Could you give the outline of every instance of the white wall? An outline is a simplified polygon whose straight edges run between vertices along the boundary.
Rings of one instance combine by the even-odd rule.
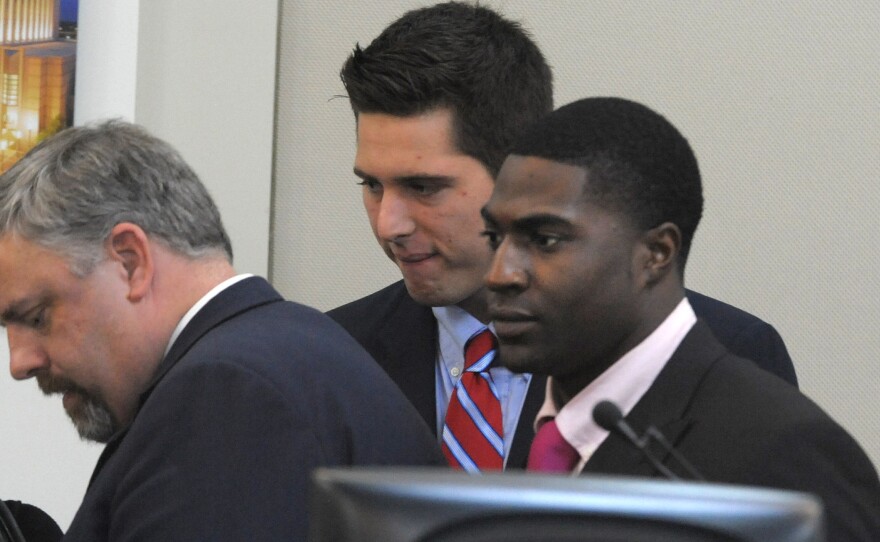
[[[135,120],[174,145],[184,156],[208,187],[217,203],[232,241],[238,271],[267,276],[269,253],[269,224],[271,209],[271,188],[278,4],[276,0],[242,1],[146,0],[141,2],[138,41],[138,69]]]
[[[217,202],[233,244],[237,270],[267,275],[271,186],[276,44],[278,6],[276,1],[244,2],[225,0],[179,2],[170,0],[91,0],[80,4],[75,123],[79,124],[108,117],[119,117],[138,122],[177,147],[205,182]],[[59,397],[43,398],[33,381],[13,382],[5,370],[0,373],[0,463],[6,466],[0,476],[0,498],[28,501],[46,510],[65,530],[82,498],[101,446],[81,442],[64,413]],[[4,337],[0,346],[0,364],[8,368],[8,350]]]
[[[872,0],[775,2],[701,0],[634,2],[598,0],[484,0],[529,28],[554,68],[558,106],[589,95],[615,95],[641,101],[667,116],[693,143],[704,177],[706,209],[688,266],[687,285],[755,313],[778,327],[794,358],[802,389],[855,435],[876,462],[880,465],[880,362],[880,255],[872,246],[880,225],[880,187],[876,181],[880,165],[880,3]],[[287,295],[327,310],[373,291],[399,277],[371,236],[351,169],[354,155],[354,122],[339,79],[338,70],[357,41],[365,45],[406,9],[433,3],[429,1],[399,0],[363,5],[347,0],[283,0],[281,24],[272,281]]]

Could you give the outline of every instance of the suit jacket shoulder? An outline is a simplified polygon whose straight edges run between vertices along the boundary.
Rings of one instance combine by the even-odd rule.
[[[409,295],[402,280],[370,295],[332,310],[327,313],[361,344],[399,387],[421,415],[432,431],[436,433],[436,408],[435,367],[438,353],[437,324],[431,309],[415,302]]]
[[[429,344],[432,355],[436,352],[436,321],[430,308],[417,303],[410,297],[402,280],[369,295],[331,310],[326,313],[344,328],[363,345],[366,343],[376,349],[386,342],[398,343],[415,339],[421,343]]]
[[[264,280],[255,278],[239,282],[212,299],[188,324],[170,350],[151,389],[144,395],[141,408],[129,428],[108,443],[81,507],[66,537],[70,540],[305,540],[307,497],[310,473],[316,466],[443,464],[437,444],[414,410],[362,348],[333,321],[314,309],[283,300]]]
[[[880,483],[871,461],[851,436],[814,403],[794,388],[728,352],[713,336],[705,323],[698,321],[647,392],[626,418],[638,432],[654,426],[711,482],[764,486],[809,492],[818,495],[825,503],[829,540],[880,540]],[[586,465],[585,471],[613,474],[657,475],[640,453],[616,435],[610,435]],[[651,448],[669,468],[687,477],[674,460],[658,448]]]
[[[704,320],[718,340],[733,354],[751,360],[760,367],[797,387],[797,379],[793,363],[782,338],[773,326],[753,315],[736,307],[688,289],[686,295],[697,317]]]

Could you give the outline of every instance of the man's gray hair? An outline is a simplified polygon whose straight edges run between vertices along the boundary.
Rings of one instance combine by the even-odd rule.
[[[113,120],[98,124],[66,129],[40,143],[0,177],[0,235],[13,234],[67,256],[75,273],[87,275],[104,258],[104,242],[115,225],[126,221],[138,225],[150,236],[175,251],[192,258],[223,254],[231,263],[232,249],[217,208],[201,181],[176,150],[140,127],[123,121]]]

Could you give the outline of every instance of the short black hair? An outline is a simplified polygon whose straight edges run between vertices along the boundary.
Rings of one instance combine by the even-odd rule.
[[[390,25],[366,48],[356,47],[342,68],[340,75],[355,113],[380,113],[404,117],[425,113],[441,108],[450,108],[453,114],[453,142],[461,152],[481,162],[493,176],[497,173],[515,138],[530,124],[552,111],[552,73],[541,52],[520,24],[506,19],[488,8],[459,2],[448,2],[407,12]]]
[[[643,105],[620,98],[595,97],[580,100],[562,107],[534,125],[521,136],[513,147],[512,154],[538,157],[582,167],[587,171],[587,195],[608,209],[625,213],[642,229],[647,230],[666,222],[675,223],[683,233],[679,264],[683,271],[694,233],[702,216],[703,204],[702,184],[696,157],[684,136],[664,117]]]

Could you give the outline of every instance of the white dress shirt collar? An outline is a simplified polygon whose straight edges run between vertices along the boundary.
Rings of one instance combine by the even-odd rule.
[[[186,326],[193,318],[207,303],[221,292],[236,283],[247,278],[254,276],[253,274],[246,273],[234,276],[222,282],[213,288],[198,300],[184,315],[174,330],[166,347],[163,358],[167,355],[172,346]]]

